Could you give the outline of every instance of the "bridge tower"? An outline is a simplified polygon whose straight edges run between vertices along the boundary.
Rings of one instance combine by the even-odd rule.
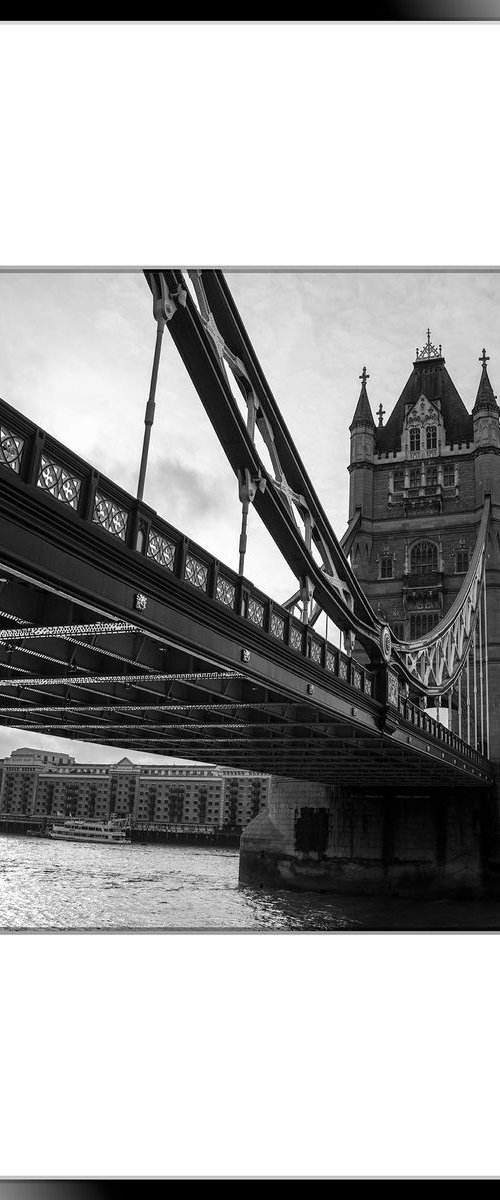
[[[411,373],[385,424],[383,405],[379,405],[377,426],[372,415],[363,370],[361,394],[351,424],[350,489],[349,518],[359,510],[361,517],[351,551],[353,569],[377,613],[389,624],[396,638],[407,641],[425,637],[451,607],[468,571],[486,494],[492,497],[486,574],[490,735],[490,758],[500,762],[500,411],[489,379],[485,349],[480,357],[481,371],[475,403],[469,412],[447,370],[441,346],[432,345],[429,329],[424,349],[417,350]]]
[[[361,387],[351,424],[349,526],[358,515],[350,552],[353,571],[378,616],[402,643],[424,639],[449,611],[469,573],[487,495],[491,500],[486,566],[487,662],[485,653],[481,670],[489,676],[489,756],[500,773],[500,411],[488,374],[488,357],[483,349],[476,397],[467,408],[447,369],[441,346],[433,346],[429,330],[424,348],[416,352],[410,375],[386,422],[382,404],[374,415],[369,401],[367,368],[361,372]],[[327,891],[387,891],[413,894],[498,893],[500,874],[500,792],[470,787],[444,788],[437,782],[423,786],[408,773],[403,780],[388,771],[387,782],[379,785],[368,776],[363,786],[337,781],[333,770],[330,790],[296,780],[272,780],[268,810],[246,829],[240,852],[241,876],[245,881],[311,887]],[[439,715],[461,737],[462,704],[450,692],[450,707]],[[361,644],[354,645],[354,658],[367,661]],[[302,835],[302,826],[309,831],[306,845]],[[460,677],[460,697],[466,684]]]

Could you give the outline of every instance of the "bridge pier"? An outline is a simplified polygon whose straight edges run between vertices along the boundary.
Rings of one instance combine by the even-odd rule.
[[[486,811],[483,832],[483,857],[485,861],[484,884],[486,895],[496,898],[500,898],[500,762],[497,758],[492,763],[494,770],[495,782],[490,794],[488,807]]]
[[[485,895],[495,877],[500,891],[500,839],[495,843],[494,831],[500,828],[495,812],[495,800],[487,790],[430,788],[412,792],[395,788],[355,789],[273,778],[268,807],[244,829],[240,844],[240,883],[255,887],[309,890],[339,894],[387,894],[411,896],[471,897]],[[498,866],[490,870],[489,861],[494,845],[498,845]]]

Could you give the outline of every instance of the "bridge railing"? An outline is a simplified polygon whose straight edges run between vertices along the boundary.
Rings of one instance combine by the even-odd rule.
[[[401,717],[419,731],[434,738],[448,749],[458,753],[462,756],[479,765],[483,762],[484,756],[473,747],[466,743],[455,733],[440,722],[431,717],[426,710],[413,703],[401,694],[398,699],[398,712]]]
[[[369,698],[375,698],[375,673],[353,659],[256,587],[251,582],[211,556],[200,546],[174,527],[143,502],[139,501],[5,402],[0,399],[0,468],[7,468],[16,477],[58,507],[70,521],[79,520],[92,524],[98,536],[114,538],[173,576],[195,588],[209,599],[245,620],[249,626],[259,628],[275,641],[334,676],[343,684]],[[141,606],[140,592],[136,598],[137,608]]]

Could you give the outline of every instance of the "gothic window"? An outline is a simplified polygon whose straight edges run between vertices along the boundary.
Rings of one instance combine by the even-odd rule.
[[[414,544],[411,549],[410,560],[410,574],[423,575],[437,572],[438,568],[438,557],[437,546],[433,543],[426,541],[421,541]]]
[[[420,467],[416,468],[411,468],[409,473],[410,477],[409,481],[410,485],[410,488],[416,488],[420,487],[421,479],[421,472]]]
[[[455,478],[455,469],[453,464],[445,464],[443,471],[443,482],[445,487],[450,487],[454,486]]]
[[[437,449],[437,427],[434,425],[427,427],[426,432],[426,447],[428,451]]]
[[[381,557],[380,570],[380,579],[389,579],[393,578],[393,559],[392,555],[384,555]]]
[[[402,491],[404,488],[404,469],[397,469],[394,473],[394,491]]]
[[[426,482],[427,486],[432,487],[437,487],[437,467],[433,466],[428,466],[426,473]]]
[[[436,612],[432,613],[418,613],[410,617],[410,640],[415,640],[425,636],[433,629],[438,622],[439,618],[439,614]]]
[[[456,552],[456,565],[455,567],[456,573],[467,573],[469,566],[469,554],[468,549],[462,549]]]
[[[416,427],[410,428],[410,452],[416,452],[420,450],[420,428]]]

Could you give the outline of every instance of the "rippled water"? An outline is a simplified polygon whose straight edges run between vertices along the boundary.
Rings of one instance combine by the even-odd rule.
[[[342,897],[326,898],[313,893],[268,892],[238,885],[238,850],[229,849],[158,845],[108,846],[57,842],[46,839],[0,836],[0,929],[173,929],[241,930],[500,929],[500,904],[467,901],[452,903],[441,901],[413,903],[394,898]]]

